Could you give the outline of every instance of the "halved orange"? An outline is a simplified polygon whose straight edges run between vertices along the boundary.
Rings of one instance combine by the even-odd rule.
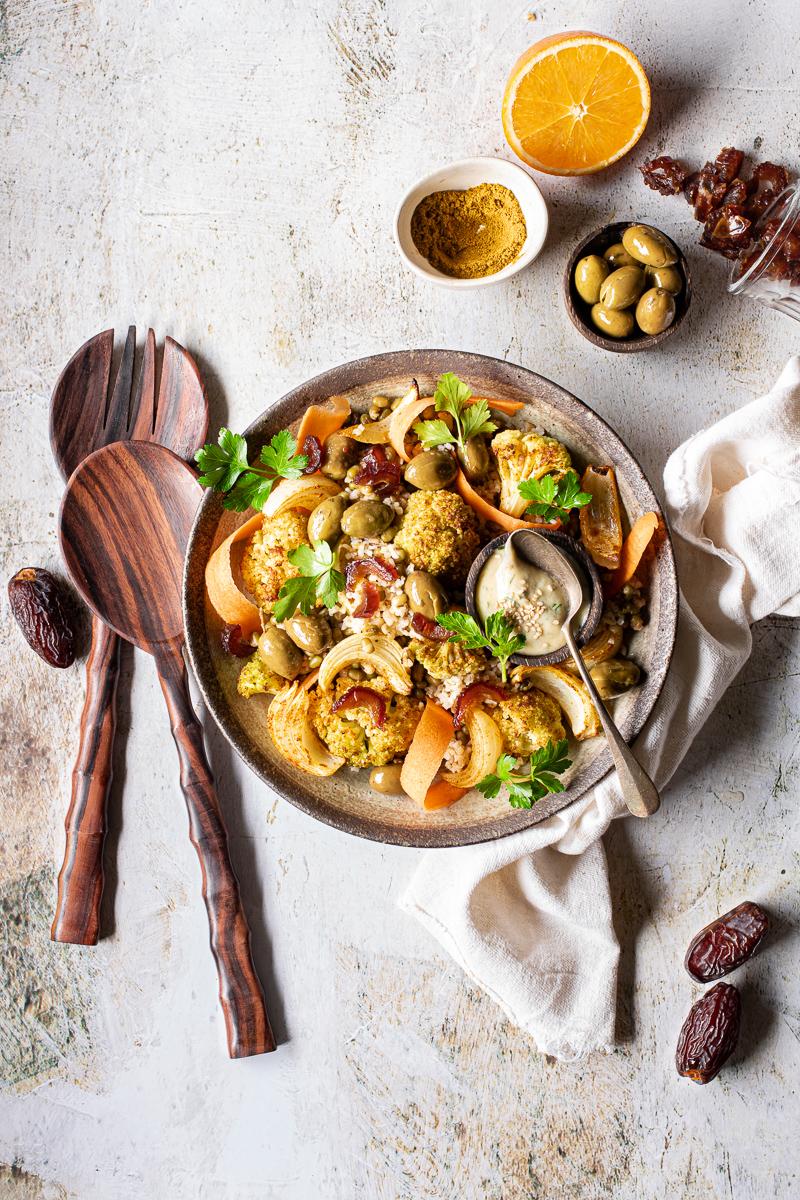
[[[513,67],[503,97],[502,116],[506,138],[513,151],[528,165],[543,172],[559,175],[576,175],[596,172],[618,160],[637,143],[646,126],[650,110],[650,87],[641,63],[627,47],[612,39],[588,32],[571,32],[547,37],[529,48]]]

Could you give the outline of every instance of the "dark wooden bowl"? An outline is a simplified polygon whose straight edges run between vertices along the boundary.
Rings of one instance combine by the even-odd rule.
[[[588,579],[591,590],[591,600],[588,613],[580,629],[575,635],[578,646],[584,645],[596,632],[602,616],[603,604],[602,584],[596,566],[582,543],[561,531],[536,530],[577,561]],[[465,586],[465,598],[467,609],[474,619],[480,623],[480,618],[475,605],[475,591],[478,577],[489,555],[502,546],[509,537],[509,533],[503,533],[483,547],[476,557],[469,571]],[[533,666],[556,665],[570,657],[570,651],[566,645],[559,649],[543,655],[514,654],[510,659],[511,663]]]
[[[314,817],[344,831],[381,842],[420,847],[444,847],[488,841],[521,830],[548,817],[584,793],[611,769],[611,759],[603,737],[570,745],[571,768],[564,778],[566,792],[546,797],[529,810],[511,809],[503,796],[489,801],[475,790],[448,809],[424,813],[409,799],[378,795],[368,787],[368,772],[344,769],[324,780],[305,775],[285,763],[272,746],[264,725],[268,699],[257,695],[246,701],[235,691],[240,662],[222,652],[221,623],[206,601],[204,569],[214,548],[247,518],[223,509],[218,493],[208,492],[200,505],[188,547],[184,578],[184,617],[189,655],[208,709],[233,747],[268,787]],[[659,512],[659,505],[646,477],[625,444],[595,412],[560,386],[526,369],[490,357],[446,350],[418,350],[389,353],[350,362],[313,378],[274,403],[246,430],[251,457],[279,429],[295,426],[308,405],[336,394],[346,394],[357,411],[367,408],[372,395],[402,396],[413,377],[424,392],[432,395],[438,375],[452,370],[478,394],[525,402],[520,418],[543,428],[569,446],[578,470],[590,461],[614,466],[627,522],[647,511]],[[667,536],[656,550],[648,600],[649,623],[631,638],[631,654],[644,670],[644,682],[615,702],[615,718],[628,741],[639,734],[663,686],[674,643],[678,606],[678,589],[672,545]]]
[[[582,240],[574,250],[567,263],[563,279],[563,292],[566,309],[573,325],[593,344],[605,350],[617,353],[632,353],[651,349],[661,344],[675,333],[683,321],[690,305],[692,293],[691,278],[687,260],[673,238],[669,234],[663,233],[676,248],[678,253],[677,265],[683,275],[685,287],[676,299],[676,317],[667,329],[656,335],[648,335],[638,331],[626,339],[609,338],[600,333],[591,322],[589,305],[578,295],[574,282],[575,267],[581,258],[590,254],[602,255],[609,246],[621,241],[621,236],[625,229],[638,222],[628,221],[609,224],[595,231]]]

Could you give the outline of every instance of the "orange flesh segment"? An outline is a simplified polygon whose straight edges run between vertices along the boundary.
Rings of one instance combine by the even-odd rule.
[[[529,165],[554,174],[580,174],[602,169],[630,150],[645,129],[650,108],[649,85],[640,63],[632,52],[615,41],[590,34],[564,34],[537,44],[521,57],[510,75],[503,104],[503,122],[511,148]]]

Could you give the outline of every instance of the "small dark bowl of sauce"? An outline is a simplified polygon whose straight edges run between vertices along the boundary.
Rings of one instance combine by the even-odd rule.
[[[468,611],[482,628],[490,612],[502,611],[518,632],[527,638],[522,651],[511,656],[511,663],[533,666],[556,665],[571,657],[561,629],[566,611],[566,601],[557,582],[550,576],[524,559],[515,548],[515,543],[507,544],[510,534],[503,533],[483,547],[472,563],[465,586],[465,598]],[[538,529],[540,533],[570,557],[584,586],[584,604],[576,620],[583,618],[575,635],[578,646],[584,645],[597,631],[603,611],[602,586],[597,568],[582,544],[563,532]]]

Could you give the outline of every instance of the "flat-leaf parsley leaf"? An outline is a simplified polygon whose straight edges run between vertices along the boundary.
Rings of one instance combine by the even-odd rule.
[[[564,785],[557,776],[564,773],[571,765],[571,761],[567,756],[567,740],[563,739],[555,743],[550,741],[530,755],[528,772],[517,772],[517,759],[510,754],[503,754],[498,758],[494,773],[487,776],[476,786],[488,798],[495,798],[505,785],[509,804],[513,807],[529,809],[535,803],[550,793],[564,792]]]
[[[486,649],[500,662],[501,678],[505,682],[507,678],[507,663],[509,658],[524,645],[525,639],[523,635],[517,634],[502,612],[496,612],[489,615],[485,623],[485,632],[481,630],[477,622],[469,614],[461,612],[450,612],[438,615],[436,619],[438,624],[452,633],[454,640],[458,641],[468,649]]]
[[[566,519],[573,508],[579,508],[591,503],[592,495],[581,490],[578,475],[574,470],[569,470],[559,478],[552,474],[547,474],[538,479],[525,480],[518,485],[520,495],[531,502],[525,512],[541,518],[546,522]]]
[[[300,571],[299,575],[288,579],[281,588],[273,612],[275,622],[285,621],[299,608],[304,615],[309,615],[319,601],[329,609],[335,606],[339,594],[345,586],[345,577],[336,567],[336,558],[328,542],[318,541],[311,546],[301,545],[288,553],[288,561]]]
[[[448,444],[454,444],[463,451],[469,439],[479,434],[495,432],[497,426],[491,419],[491,414],[486,400],[482,399],[472,402],[472,390],[454,374],[449,372],[440,376],[433,399],[433,405],[437,412],[445,412],[452,417],[456,431],[451,431],[446,422],[440,418],[416,423],[414,429],[425,450]]]
[[[217,445],[209,443],[196,452],[195,458],[202,472],[199,478],[201,485],[225,493],[222,507],[240,512],[250,508],[262,510],[270,495],[275,482],[280,478],[295,479],[300,477],[308,462],[308,456],[296,453],[297,442],[289,430],[280,430],[262,449],[258,463],[251,466],[248,461],[246,439],[241,435],[224,428],[219,433]]]

